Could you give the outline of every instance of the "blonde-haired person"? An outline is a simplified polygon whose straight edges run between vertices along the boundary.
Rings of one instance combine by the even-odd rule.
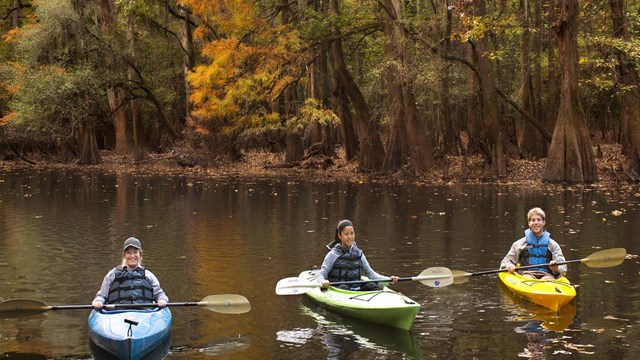
[[[122,264],[110,270],[104,278],[101,287],[92,303],[93,306],[96,310],[102,308],[104,304],[121,304],[150,303],[155,302],[158,307],[165,307],[168,301],[168,298],[162,289],[157,278],[153,273],[142,266],[142,248],[141,243],[136,237],[131,237],[125,240],[123,248],[123,259]]]
[[[519,271],[521,275],[529,278],[540,279],[554,279],[567,272],[567,265],[557,265],[557,263],[564,262],[565,258],[561,249],[558,243],[550,237],[550,233],[544,230],[545,220],[545,214],[543,210],[538,207],[530,209],[527,215],[527,219],[529,228],[524,232],[524,237],[516,241],[512,244],[511,248],[501,263],[501,268],[505,268],[511,273],[517,270],[516,265],[524,266],[541,264],[540,268],[533,268]],[[550,264],[547,266],[542,266],[542,264]]]
[[[325,257],[319,273],[319,282],[321,282],[324,288],[329,288],[330,282],[347,281],[360,281],[362,274],[373,280],[387,278],[374,271],[369,264],[363,252],[357,246],[355,242],[355,231],[352,223],[348,220],[342,220],[337,223],[334,241],[327,245],[329,251]],[[376,282],[368,282],[361,285],[358,284],[349,286],[344,284],[337,287],[344,289],[370,291],[383,290]],[[394,284],[400,279],[396,276],[390,276],[391,283]]]

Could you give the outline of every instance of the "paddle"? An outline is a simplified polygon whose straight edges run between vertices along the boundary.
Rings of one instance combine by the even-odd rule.
[[[397,281],[417,281],[431,287],[442,287],[447,286],[453,283],[453,278],[452,273],[448,268],[442,267],[433,267],[425,270],[417,276],[411,277],[400,277]],[[323,284],[313,281],[309,281],[296,277],[290,277],[279,280],[276,286],[276,295],[298,295],[306,293],[315,288],[321,288]],[[347,284],[352,285],[373,282],[391,282],[390,278],[368,280],[346,281],[332,282],[329,284],[333,286]]]
[[[557,265],[560,265],[579,262],[594,268],[603,268],[616,266],[622,263],[626,255],[626,250],[623,248],[612,248],[594,253],[585,258],[576,260],[570,260],[562,262],[558,262]],[[492,274],[504,272],[507,272],[507,268],[470,273],[459,270],[452,270],[454,280],[453,284],[460,284],[464,283],[472,276]],[[549,262],[545,264],[531,265],[518,267],[517,270],[519,270],[544,266],[549,266]]]
[[[220,313],[229,314],[239,314],[248,312],[252,308],[249,302],[244,296],[233,294],[206,295],[201,301],[191,302],[167,303],[167,306],[173,307],[188,306],[202,306],[209,310]],[[0,318],[20,317],[34,315],[53,310],[93,309],[93,305],[67,305],[49,306],[45,303],[37,300],[23,299],[13,299],[0,302]],[[143,303],[139,304],[105,304],[102,309],[110,310],[122,308],[138,308],[157,307],[156,303]]]

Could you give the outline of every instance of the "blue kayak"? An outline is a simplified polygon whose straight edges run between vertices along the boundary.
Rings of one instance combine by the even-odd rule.
[[[88,322],[91,340],[99,347],[121,359],[129,359],[133,360],[140,359],[163,343],[170,335],[172,320],[172,315],[168,307],[144,310],[132,309],[121,310],[101,311],[93,310],[88,318]]]

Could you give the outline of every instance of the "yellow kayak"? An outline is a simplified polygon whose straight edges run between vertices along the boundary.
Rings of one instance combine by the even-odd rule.
[[[563,277],[553,280],[546,280],[532,279],[524,277],[517,273],[501,272],[499,275],[501,281],[508,289],[520,296],[534,303],[556,311],[556,312],[573,300],[576,295],[576,291],[567,278]]]

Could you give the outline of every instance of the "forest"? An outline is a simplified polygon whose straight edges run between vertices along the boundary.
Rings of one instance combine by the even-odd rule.
[[[589,184],[597,181],[595,158],[600,143],[619,144],[623,158],[619,171],[631,182],[640,181],[640,2],[624,0],[101,0],[0,0],[0,156],[28,161],[35,154],[57,161],[89,165],[101,164],[104,151],[131,156],[135,164],[154,154],[180,149],[182,165],[214,164],[221,159],[240,162],[248,151],[255,149],[284,153],[282,166],[296,167],[308,156],[336,157],[337,149],[361,171],[378,174],[407,173],[416,176],[445,165],[448,156],[481,156],[484,178],[499,179],[507,176],[512,159],[544,160],[543,182]]]

